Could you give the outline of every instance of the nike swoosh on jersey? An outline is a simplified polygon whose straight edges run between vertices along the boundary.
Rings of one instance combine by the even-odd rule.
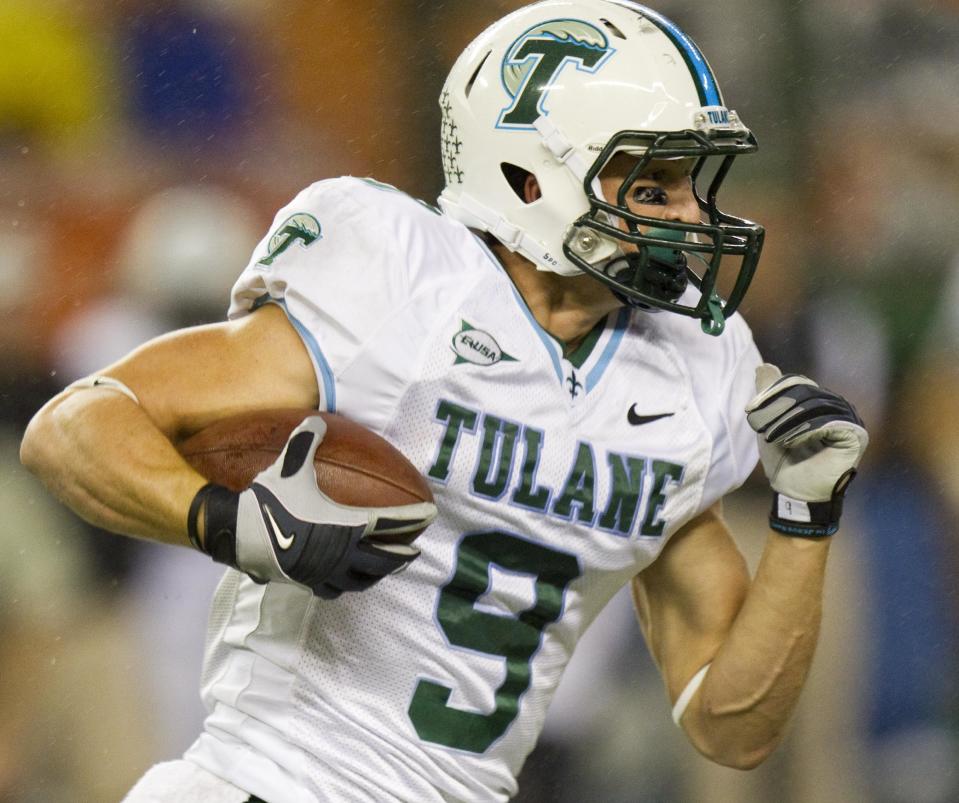
[[[627,420],[631,425],[636,426],[647,424],[665,418],[670,417],[675,414],[672,412],[648,415],[640,415],[635,412],[635,404],[633,404],[628,411],[627,416]]]
[[[281,529],[275,520],[268,506],[264,503],[261,507],[264,512],[267,522],[273,531],[273,535],[280,549],[286,551],[293,545],[295,537],[295,532],[288,536],[284,536]]]

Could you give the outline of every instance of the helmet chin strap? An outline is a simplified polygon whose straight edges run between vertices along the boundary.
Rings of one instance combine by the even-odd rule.
[[[454,201],[442,193],[437,202],[445,214],[471,228],[488,232],[511,251],[520,253],[536,266],[537,270],[554,272],[564,275],[577,275],[581,273],[577,268],[574,272],[562,271],[559,264],[548,266],[542,262],[542,255],[547,253],[546,247],[522,229],[509,221],[500,213],[478,201],[470,195],[462,194]]]
[[[489,232],[511,251],[520,253],[529,259],[540,270],[554,272],[564,275],[582,275],[580,269],[562,270],[559,262],[548,265],[543,262],[543,255],[548,253],[545,245],[508,220],[500,213],[469,195],[462,194],[454,201],[443,192],[437,202],[445,214],[471,228]],[[561,131],[544,114],[532,124],[540,135],[547,150],[572,173],[578,183],[582,184],[589,166]],[[617,243],[592,230],[589,235],[599,240],[599,245],[593,249],[592,258],[598,261],[603,261],[623,255]],[[601,184],[598,177],[593,179],[592,188],[602,198]]]
[[[579,183],[583,183],[589,166],[585,162],[581,156],[560,129],[545,115],[541,115],[534,121],[533,125],[542,138],[544,145],[556,159],[570,170]],[[597,177],[592,185],[595,191],[599,186],[599,181]]]
[[[550,270],[546,266],[542,265],[538,256],[547,253],[545,246],[497,211],[467,194],[461,193],[455,201],[443,193],[437,201],[443,212],[470,228],[488,232],[511,251],[520,253],[525,256],[541,270]]]
[[[544,147],[562,164],[570,171],[579,184],[583,184],[589,166],[562,131],[546,115],[542,115],[533,122],[534,127],[542,138]],[[580,228],[577,232],[573,232],[570,246],[582,257],[592,264],[599,263],[622,256],[623,252],[618,243],[594,230]],[[591,181],[591,186],[597,197],[604,197],[600,180],[598,176]],[[588,251],[578,244],[577,239],[580,233],[585,234],[585,239],[593,242]]]
[[[532,240],[522,230],[493,209],[481,203],[470,195],[462,194],[454,201],[443,193],[438,200],[440,206],[445,213],[468,227],[489,232],[512,251],[520,250],[526,245]]]

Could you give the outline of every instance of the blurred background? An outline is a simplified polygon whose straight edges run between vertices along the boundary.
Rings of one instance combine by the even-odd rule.
[[[56,504],[18,465],[17,443],[30,414],[62,387],[162,331],[224,318],[230,286],[278,208],[313,180],[343,174],[370,175],[432,202],[441,188],[437,94],[458,51],[483,27],[522,3],[499,0],[293,0],[273,4],[240,0],[4,0],[0,4],[0,666],[0,802],[117,801],[151,763],[176,757],[192,742],[202,718],[197,689],[206,608],[219,571],[197,555],[92,531]],[[653,5],[690,33],[711,60],[727,99],[759,137],[761,153],[739,161],[726,185],[726,208],[766,224],[769,244],[744,309],[764,355],[790,371],[805,372],[856,401],[873,440],[832,551],[823,635],[813,671],[785,745],[751,774],[716,768],[698,756],[669,721],[668,702],[625,598],[619,596],[588,634],[550,715],[542,743],[523,770],[520,801],[876,801],[880,803],[943,803],[959,800],[959,527],[959,104],[959,3],[954,0],[662,0]],[[754,564],[766,533],[767,490],[755,477],[726,508],[743,551]]]

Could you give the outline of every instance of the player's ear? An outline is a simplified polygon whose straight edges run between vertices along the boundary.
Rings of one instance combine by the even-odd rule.
[[[504,161],[500,166],[504,177],[517,197],[526,204],[533,203],[541,197],[542,193],[537,179],[532,173],[524,168]]]
[[[537,179],[532,173],[528,173],[524,182],[523,189],[523,199],[527,204],[535,201],[542,197],[542,193]]]

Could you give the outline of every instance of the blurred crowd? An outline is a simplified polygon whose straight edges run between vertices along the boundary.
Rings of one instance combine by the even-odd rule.
[[[437,96],[454,57],[480,29],[521,3],[514,0],[288,0],[280,5],[234,0],[3,0],[0,9],[0,606],[0,803],[118,800],[150,763],[178,756],[194,738],[202,718],[197,688],[206,607],[219,571],[198,555],[96,532],[64,510],[18,465],[18,440],[31,413],[61,388],[165,330],[224,319],[230,286],[281,206],[308,182],[339,174],[370,175],[432,202],[441,188]],[[715,768],[696,754],[670,722],[665,692],[640,637],[627,597],[618,597],[590,630],[555,702],[542,743],[523,770],[520,801],[741,801],[945,803],[959,799],[959,423],[954,413],[959,388],[959,1],[942,0],[727,0],[722,3],[663,0],[652,4],[691,33],[709,58],[727,98],[761,141],[760,154],[739,160],[726,185],[726,207],[766,224],[768,245],[744,309],[764,356],[789,371],[807,373],[855,401],[871,432],[871,445],[832,551],[822,645],[789,738],[768,764],[749,774]],[[750,562],[762,547],[768,495],[756,477],[728,505],[726,513]]]

